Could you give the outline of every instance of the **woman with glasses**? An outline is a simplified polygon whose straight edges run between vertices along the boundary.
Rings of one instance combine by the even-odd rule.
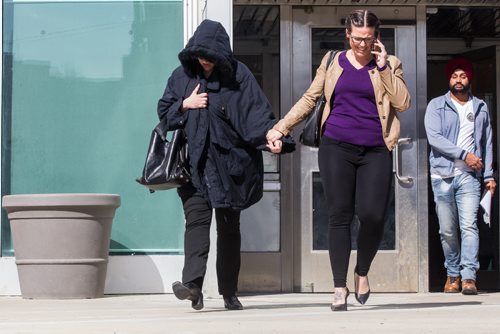
[[[397,114],[410,108],[410,96],[403,78],[402,64],[396,57],[388,55],[379,35],[380,21],[374,13],[366,10],[355,10],[346,17],[346,35],[350,48],[335,55],[331,65],[327,68],[329,53],[325,55],[309,88],[284,118],[277,123],[266,135],[270,144],[287,134],[311,112],[317,99],[325,92],[326,104],[322,117],[321,128],[322,136],[318,154],[320,173],[328,207],[329,227],[329,252],[334,284],[334,297],[331,307],[333,311],[346,311],[349,292],[346,283],[351,247],[350,227],[356,212],[360,222],[357,240],[357,261],[354,271],[355,298],[361,304],[365,304],[370,294],[370,289],[367,275],[382,239],[388,204],[391,194],[392,170],[392,150],[396,144],[400,133],[400,125]]]

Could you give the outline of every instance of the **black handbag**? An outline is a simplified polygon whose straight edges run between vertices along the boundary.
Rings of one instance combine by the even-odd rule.
[[[315,147],[319,147],[321,134],[321,121],[323,112],[326,102],[325,96],[323,92],[318,99],[315,104],[312,111],[308,115],[305,122],[305,125],[300,135],[299,139],[302,144],[308,146]],[[331,50],[329,56],[326,69],[328,69],[330,65],[333,60],[335,55],[339,51],[335,51]]]
[[[160,123],[153,131],[151,137],[148,151],[142,175],[141,177],[136,179],[137,182],[147,187],[151,193],[157,190],[165,190],[179,187],[191,181],[187,148],[188,148],[186,136],[184,130],[180,129],[173,131],[172,140],[168,141],[162,131]]]

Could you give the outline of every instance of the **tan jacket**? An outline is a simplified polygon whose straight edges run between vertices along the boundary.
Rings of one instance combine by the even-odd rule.
[[[410,96],[403,77],[402,65],[400,60],[394,56],[389,56],[387,60],[387,66],[385,70],[379,72],[376,68],[369,71],[371,81],[374,88],[375,98],[383,133],[384,140],[389,150],[392,150],[397,143],[400,132],[400,124],[397,113],[407,110],[410,106]],[[329,53],[324,56],[314,79],[309,88],[300,99],[285,116],[273,128],[286,135],[312,111],[316,101],[324,90],[326,99],[326,104],[323,113],[321,123],[321,133],[324,133],[324,125],[330,113],[331,103],[331,98],[337,82],[343,70],[339,65],[339,56],[341,52],[338,52],[325,74],[326,65]]]

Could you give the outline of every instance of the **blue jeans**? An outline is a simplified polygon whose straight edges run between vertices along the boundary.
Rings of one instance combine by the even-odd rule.
[[[456,277],[460,276],[464,279],[476,279],[476,273],[479,268],[478,254],[479,246],[479,235],[477,223],[477,216],[480,199],[480,190],[481,184],[477,177],[469,173],[464,173],[457,176],[444,179],[431,179],[434,196],[434,200],[436,204],[436,212],[439,220],[441,241],[445,258],[445,266],[448,276]]]

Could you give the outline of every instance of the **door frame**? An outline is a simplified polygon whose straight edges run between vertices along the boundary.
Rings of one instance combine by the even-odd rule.
[[[414,198],[411,205],[404,210],[411,210],[415,212],[414,221],[409,227],[416,239],[415,252],[412,256],[412,267],[417,266],[413,271],[411,287],[406,287],[403,291],[428,291],[428,278],[427,202],[427,186],[426,182],[427,168],[427,150],[425,132],[423,128],[423,114],[425,110],[426,89],[425,76],[417,73],[425,73],[425,62],[418,60],[426,58],[425,39],[425,8],[411,7],[415,12],[414,24],[413,28],[415,36],[415,50],[408,49],[403,51],[414,53],[415,64],[404,64],[405,75],[415,75],[415,87],[411,87],[413,109],[400,115],[402,119],[411,117],[415,125],[411,134],[413,142],[410,148],[411,154],[417,157],[413,166],[403,165],[403,173],[407,173],[414,167]],[[293,290],[297,292],[302,291],[315,291],[309,286],[303,283],[303,272],[310,269],[304,267],[304,252],[309,252],[304,247],[302,239],[304,222],[312,215],[304,213],[301,204],[304,200],[301,195],[312,184],[301,179],[301,160],[305,158],[302,153],[310,148],[298,148],[289,161],[282,159],[282,189],[289,189],[290,201],[283,197],[283,210],[291,213],[293,229],[284,234],[293,242]],[[285,115],[295,103],[295,98],[292,85],[294,67],[301,65],[294,64],[293,53],[293,40],[298,37],[293,36],[294,11],[297,7],[282,5],[280,14],[281,18],[281,40],[282,44],[281,81],[281,116]],[[382,291],[397,291],[388,286],[381,286],[376,289]],[[343,6],[341,10],[347,12],[353,8]],[[396,239],[396,249],[406,245],[399,245]],[[325,6],[326,9],[332,10],[332,6]],[[381,8],[372,8],[379,13]],[[405,136],[404,130],[402,126],[402,136]],[[297,129],[294,133],[297,138]],[[311,202],[310,198],[304,201]]]

